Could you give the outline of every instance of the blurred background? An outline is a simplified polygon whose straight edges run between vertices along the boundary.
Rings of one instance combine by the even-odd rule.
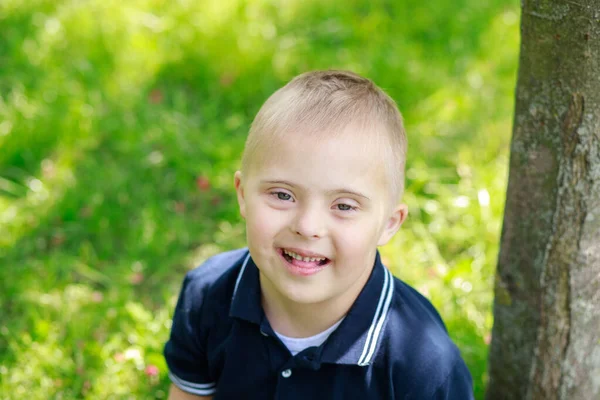
[[[185,272],[217,252],[244,246],[244,226],[238,214],[232,182],[250,122],[265,98],[295,75],[312,69],[347,68],[371,78],[396,100],[405,117],[409,140],[406,201],[411,212],[406,224],[381,254],[392,271],[434,301],[473,374],[477,399],[482,399],[486,382],[486,360],[492,322],[493,284],[505,192],[519,42],[519,4],[517,0],[407,0],[401,1],[353,0],[331,1],[297,0],[128,0],[1,0],[0,5],[0,399],[166,399],[169,382],[161,350],[169,334],[171,313]]]

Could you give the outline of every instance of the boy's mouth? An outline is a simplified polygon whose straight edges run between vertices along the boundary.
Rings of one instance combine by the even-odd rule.
[[[301,251],[282,248],[279,248],[278,251],[284,260],[289,264],[295,268],[295,271],[302,275],[309,275],[319,271],[325,267],[331,261],[328,258],[318,254]]]

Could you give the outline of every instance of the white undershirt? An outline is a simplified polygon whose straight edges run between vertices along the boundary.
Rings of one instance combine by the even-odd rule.
[[[324,343],[331,334],[340,325],[343,320],[343,318],[324,331],[313,336],[308,337],[304,338],[294,338],[285,336],[275,331],[275,333],[288,349],[292,355],[295,355],[307,348],[312,347],[317,347]]]

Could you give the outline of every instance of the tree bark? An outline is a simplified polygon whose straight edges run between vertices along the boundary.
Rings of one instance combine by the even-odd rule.
[[[600,399],[600,0],[522,0],[521,48],[506,206],[495,287],[494,322],[490,351],[487,400],[585,400]]]

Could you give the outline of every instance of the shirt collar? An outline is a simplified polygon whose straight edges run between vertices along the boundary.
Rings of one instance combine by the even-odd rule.
[[[242,266],[238,274],[232,297],[230,312],[230,317],[235,317],[260,325],[263,319],[264,314],[261,303],[261,293],[259,276],[259,272],[248,251],[245,255]]]
[[[394,279],[391,273],[381,262],[379,252],[377,252],[372,271],[366,284],[340,325],[319,349],[319,358],[321,363],[350,364],[365,366],[372,363],[379,343],[383,335],[385,321],[389,311],[394,289]],[[233,294],[230,316],[239,318],[260,325],[266,320],[261,304],[261,293],[258,269],[248,253],[245,258],[237,278]]]
[[[389,311],[394,289],[394,279],[391,273],[381,262],[379,252],[377,252],[372,272],[366,284],[337,330],[328,338],[322,350],[321,359],[322,363],[369,365],[373,360],[384,331],[384,324]]]

